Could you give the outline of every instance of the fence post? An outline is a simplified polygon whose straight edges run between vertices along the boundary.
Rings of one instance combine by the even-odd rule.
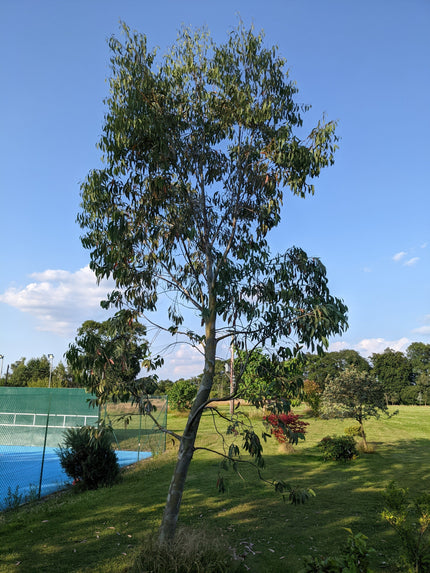
[[[49,425],[50,410],[51,406],[51,401],[52,389],[49,389],[49,393],[48,408],[46,424],[45,430],[43,450],[42,456],[41,469],[40,475],[39,486],[38,499],[42,498],[41,497],[41,491],[44,465],[46,446],[48,429]]]

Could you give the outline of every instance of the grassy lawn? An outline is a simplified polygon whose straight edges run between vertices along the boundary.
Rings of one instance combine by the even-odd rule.
[[[226,493],[218,494],[216,487],[219,468],[217,457],[205,451],[196,452],[190,471],[180,517],[180,524],[210,530],[217,536],[226,535],[239,554],[246,553],[245,563],[251,572],[299,572],[305,555],[327,555],[336,551],[346,539],[345,526],[369,536],[369,545],[377,549],[371,564],[375,571],[392,571],[400,551],[398,539],[379,516],[382,508],[381,491],[393,479],[417,494],[430,488],[430,407],[399,407],[399,414],[393,418],[369,421],[366,426],[369,441],[376,448],[373,454],[361,455],[350,464],[322,463],[317,443],[325,435],[341,434],[352,421],[310,419],[307,440],[296,447],[294,453],[286,454],[272,438],[265,447],[266,476],[283,479],[298,487],[312,487],[318,496],[305,505],[296,507],[286,504],[249,469],[243,469],[244,481],[232,473],[228,476]],[[0,516],[0,572],[22,571],[29,572],[124,572],[131,564],[143,534],[156,530],[159,524],[175,460],[177,445],[168,440],[168,452],[151,460],[144,461],[125,471],[123,481],[112,488],[78,494],[66,492]],[[210,416],[205,415],[199,444],[208,448],[219,444]],[[169,413],[169,428],[179,431],[184,426],[186,417]]]

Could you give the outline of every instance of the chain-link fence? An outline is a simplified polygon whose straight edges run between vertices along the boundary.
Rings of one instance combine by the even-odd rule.
[[[30,498],[37,498],[60,488],[66,478],[58,467],[59,462],[54,450],[62,444],[64,431],[69,428],[87,425],[97,425],[99,418],[98,409],[89,408],[87,399],[89,395],[82,389],[0,387],[0,508],[12,507]]]
[[[120,465],[126,465],[147,457],[165,451],[165,433],[159,431],[160,426],[165,427],[167,419],[167,396],[150,397],[142,409],[130,403],[118,404],[109,404],[103,408],[100,416],[99,410],[89,407],[88,400],[91,396],[84,389],[0,387],[0,509],[16,506],[29,499],[38,498],[61,488],[68,480],[67,476],[62,472],[56,450],[62,444],[64,431],[70,428],[90,425],[97,426],[100,421],[112,427]]]
[[[101,409],[101,421],[113,429],[116,446],[119,450],[126,450],[139,452],[150,452],[154,455],[165,451],[166,445],[166,435],[158,429],[161,427],[166,427],[167,419],[168,400],[166,396],[152,396],[147,399],[142,407],[136,404],[124,403],[108,404]]]

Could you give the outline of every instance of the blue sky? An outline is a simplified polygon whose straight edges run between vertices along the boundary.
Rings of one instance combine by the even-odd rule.
[[[350,328],[342,338],[333,339],[331,349],[354,348],[366,355],[391,347],[403,351],[412,340],[430,343],[430,193],[427,173],[430,147],[430,40],[428,32],[430,9],[429,0],[364,0],[355,3],[342,0],[191,1],[99,0],[3,0],[0,4],[1,89],[0,94],[0,241],[0,354],[4,355],[4,368],[21,357],[30,358],[53,352],[57,364],[83,320],[107,318],[98,305],[110,285],[97,285],[88,268],[89,254],[80,244],[80,230],[75,221],[79,206],[79,187],[89,170],[100,166],[100,154],[96,147],[102,127],[109,69],[108,36],[120,33],[119,20],[147,35],[149,43],[163,51],[172,44],[181,25],[207,26],[216,40],[221,42],[240,19],[265,31],[267,45],[277,44],[299,89],[298,101],[313,104],[305,122],[310,127],[324,115],[339,122],[340,147],[334,164],[316,182],[316,195],[303,200],[286,195],[282,224],[272,235],[272,249],[282,251],[294,244],[321,258],[327,268],[331,290],[348,304]],[[181,347],[170,351],[160,377],[176,378],[201,372],[199,356]],[[160,340],[155,340],[155,350],[159,350]]]

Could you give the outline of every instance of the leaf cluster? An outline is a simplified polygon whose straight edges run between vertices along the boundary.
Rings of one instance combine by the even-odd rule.
[[[408,489],[398,487],[393,480],[385,489],[383,493],[385,507],[381,514],[382,518],[390,524],[399,536],[404,550],[404,557],[409,571],[423,573],[430,571],[430,493],[425,493],[413,499],[410,497]]]

